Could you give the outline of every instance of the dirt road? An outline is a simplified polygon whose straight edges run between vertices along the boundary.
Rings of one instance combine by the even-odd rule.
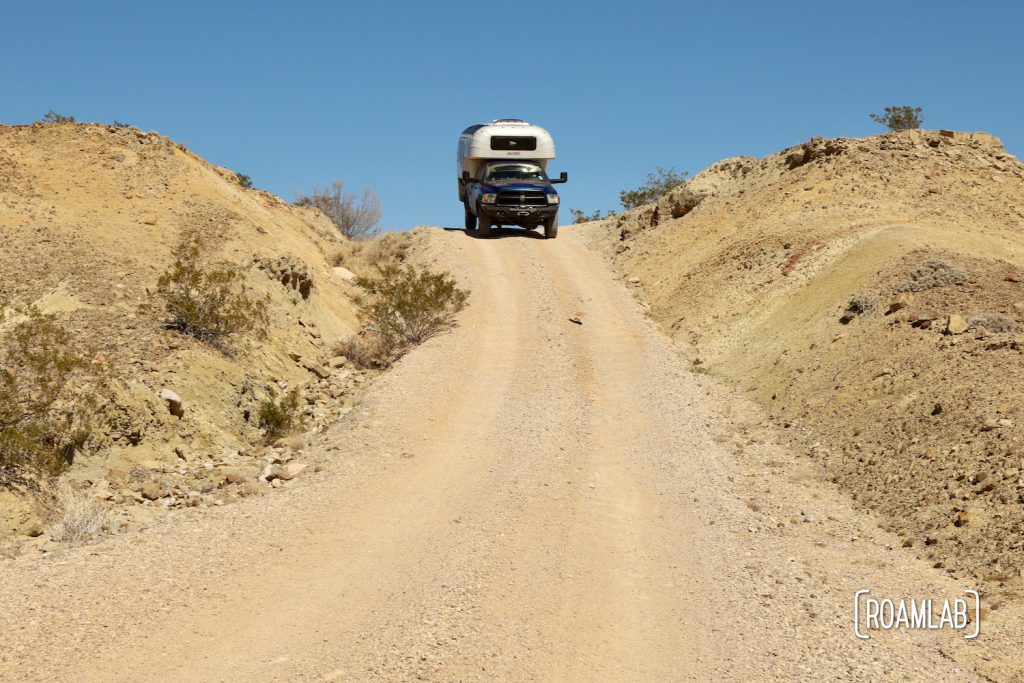
[[[918,561],[862,513],[856,513],[806,465],[777,445],[755,409],[690,370],[599,259],[568,232],[554,242],[503,233],[488,241],[437,228],[425,235],[427,257],[452,270],[473,292],[458,329],[417,349],[379,382],[366,402],[313,445],[308,457],[327,466],[288,490],[226,507],[182,512],[154,528],[47,559],[22,559],[3,566],[0,673],[3,680],[206,681],[267,680],[598,681],[880,679],[972,680],[970,645],[951,634],[899,634],[859,642],[852,634],[852,592],[864,587],[895,596],[959,595],[962,587]]]

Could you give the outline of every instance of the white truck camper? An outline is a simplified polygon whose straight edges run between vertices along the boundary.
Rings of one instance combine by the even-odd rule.
[[[478,236],[489,236],[492,227],[516,225],[530,229],[543,225],[546,238],[557,237],[559,197],[552,184],[567,182],[567,174],[563,172],[557,180],[548,179],[547,163],[556,156],[553,138],[545,129],[518,119],[500,119],[488,124],[478,124],[466,128],[460,136],[457,154],[458,199],[463,203],[467,231],[476,231]]]

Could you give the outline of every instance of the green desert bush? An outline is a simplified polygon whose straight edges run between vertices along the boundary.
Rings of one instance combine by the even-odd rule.
[[[358,283],[374,295],[374,301],[364,310],[372,328],[382,336],[395,339],[409,345],[419,344],[454,324],[455,316],[465,307],[468,297],[468,292],[459,288],[452,276],[445,272],[436,272],[410,265],[381,267],[379,277],[374,278],[360,277]]]
[[[237,180],[240,186],[246,189],[253,189],[253,182],[251,176],[244,174],[236,172]]]
[[[21,319],[7,328],[0,336],[0,483],[9,483],[23,472],[48,475],[58,474],[70,463],[76,450],[81,447],[90,434],[92,390],[98,380],[86,373],[87,365],[84,354],[77,350],[71,335],[53,316],[29,308],[16,314]]]
[[[658,166],[656,171],[648,174],[645,183],[635,190],[620,192],[620,201],[623,207],[628,210],[652,203],[656,201],[663,196],[686,181],[687,172],[677,173],[674,168],[668,169]]]
[[[270,442],[282,436],[301,430],[305,423],[300,409],[301,397],[298,388],[294,388],[279,396],[271,389],[271,397],[261,402],[258,411],[258,425],[265,430],[265,439]]]
[[[918,107],[902,106],[886,107],[882,115],[872,114],[868,114],[871,119],[893,131],[896,131],[920,128],[923,123],[922,108]]]
[[[249,333],[264,334],[269,323],[267,300],[258,297],[245,283],[244,269],[230,262],[212,259],[211,238],[192,231],[185,235],[173,252],[173,263],[157,280],[157,294],[164,302],[165,311],[169,314],[168,326],[225,350],[228,340],[236,336]]]
[[[336,354],[347,356],[357,366],[367,368],[385,368],[414,346],[438,334],[452,326],[458,313],[466,306],[469,293],[458,287],[453,277],[445,272],[436,272],[411,265],[388,265],[380,268],[376,278],[360,277],[357,282],[371,294],[371,300],[363,312],[369,326],[362,334],[340,343],[335,349]]]

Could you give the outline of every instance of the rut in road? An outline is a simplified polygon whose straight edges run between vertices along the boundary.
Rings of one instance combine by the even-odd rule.
[[[229,681],[246,680],[630,681],[873,678],[898,670],[946,680],[974,680],[939,651],[940,642],[894,637],[863,643],[849,635],[848,595],[865,580],[895,589],[921,585],[944,590],[942,578],[890,547],[841,502],[813,499],[809,489],[775,505],[830,506],[830,524],[778,533],[746,504],[753,489],[788,485],[738,465],[720,438],[734,407],[705,381],[687,371],[668,340],[656,330],[595,254],[570,237],[551,241],[500,230],[497,239],[477,240],[459,231],[429,230],[422,256],[453,271],[473,292],[457,329],[420,347],[382,378],[365,404],[327,433],[317,448],[332,454],[328,471],[304,487],[195,518],[177,518],[144,544],[117,538],[96,561],[84,553],[45,569],[21,566],[0,580],[4,596],[30,582],[41,604],[59,600],[78,607],[71,615],[54,609],[47,619],[67,621],[19,631],[2,673],[14,679]],[[841,546],[836,538],[856,527],[863,541],[855,548]],[[896,564],[908,586],[892,582]]]

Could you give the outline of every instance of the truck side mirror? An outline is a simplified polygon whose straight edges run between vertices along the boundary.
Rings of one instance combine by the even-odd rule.
[[[568,179],[568,173],[563,171],[560,175],[558,179],[551,179],[550,182],[551,184],[562,183],[566,183]]]
[[[463,181],[467,181],[471,180],[471,176],[469,172],[467,171],[463,171],[462,174],[461,178]]]

